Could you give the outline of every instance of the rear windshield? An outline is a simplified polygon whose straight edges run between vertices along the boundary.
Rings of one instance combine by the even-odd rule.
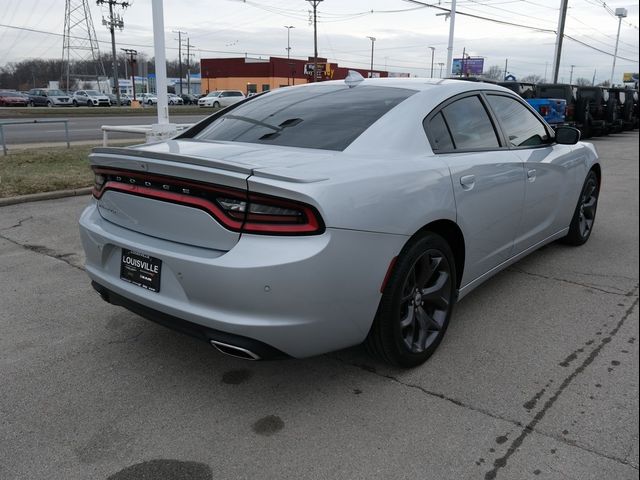
[[[362,85],[352,88],[342,85],[323,85],[310,88],[292,88],[282,92],[257,96],[215,120],[195,138],[205,140],[230,141],[342,151],[346,148],[371,125],[390,110],[416,92],[416,90]]]
[[[599,98],[601,96],[597,94],[601,93],[600,92],[594,89],[589,90],[585,89],[584,89],[580,91],[580,94],[583,98],[591,100],[595,100]]]
[[[545,98],[567,98],[567,89],[560,87],[538,87],[539,94]]]

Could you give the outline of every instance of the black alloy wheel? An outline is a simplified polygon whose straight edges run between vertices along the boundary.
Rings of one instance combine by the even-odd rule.
[[[428,232],[407,245],[398,258],[385,288],[379,309],[366,342],[367,349],[374,355],[393,365],[404,367],[413,367],[424,363],[434,352],[445,334],[456,298],[456,271],[452,252],[445,240],[437,234]]]
[[[563,238],[564,243],[577,246],[582,245],[587,242],[592,232],[596,214],[600,187],[597,174],[591,169],[585,180],[570,226],[567,236]]]

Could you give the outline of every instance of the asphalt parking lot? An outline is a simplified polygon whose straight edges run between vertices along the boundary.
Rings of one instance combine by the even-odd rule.
[[[639,471],[638,364],[638,131],[594,140],[603,162],[604,178],[595,230],[589,242],[579,249],[553,243],[506,270],[461,301],[443,344],[427,364],[411,371],[391,369],[370,359],[360,347],[311,359],[253,363],[222,356],[206,345],[100,301],[82,269],[83,259],[76,223],[87,196],[0,207],[0,479],[30,479],[297,479],[637,479]]]

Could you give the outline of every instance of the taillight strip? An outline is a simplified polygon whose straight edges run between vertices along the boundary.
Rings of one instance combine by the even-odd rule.
[[[100,199],[105,192],[110,190],[193,207],[205,211],[225,227],[233,231],[248,233],[284,235],[306,235],[319,234],[324,231],[324,225],[319,214],[313,207],[296,201],[254,193],[249,194],[245,191],[232,188],[180,180],[174,178],[130,171],[99,168],[93,168],[96,174],[120,176],[131,178],[144,182],[165,182],[175,188],[183,188],[188,187],[205,191],[211,194],[226,196],[246,202],[246,212],[242,213],[235,211],[226,212],[213,201],[200,197],[171,191],[155,189],[140,185],[123,183],[118,181],[107,181],[99,189],[94,187],[93,194],[96,199]],[[248,212],[252,203],[277,206],[293,209],[302,213],[304,217],[305,223],[272,223],[282,219],[275,215],[261,215]]]

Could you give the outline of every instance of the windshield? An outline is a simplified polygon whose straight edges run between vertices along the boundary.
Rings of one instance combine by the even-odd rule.
[[[211,92],[206,96],[209,97],[215,97],[219,96],[221,92],[215,91],[216,92]]]
[[[336,84],[302,88],[297,88],[278,93],[259,96],[235,108],[227,114],[217,118],[195,138],[201,139],[244,142],[275,145],[334,150],[342,151],[376,121],[397,105],[415,93],[415,90],[364,85],[353,88]]]
[[[52,89],[54,90],[48,90],[47,93],[48,95],[53,96],[61,96],[66,95],[60,90]]]

